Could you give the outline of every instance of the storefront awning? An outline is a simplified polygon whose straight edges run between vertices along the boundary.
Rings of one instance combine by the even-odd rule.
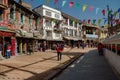
[[[49,41],[63,41],[63,39],[54,39],[51,37],[47,37],[46,40]]]
[[[84,40],[80,37],[74,37],[68,36],[64,36],[65,39],[70,40],[78,41],[79,40]]]
[[[0,7],[3,8],[7,8],[7,7],[1,4],[0,3]]]
[[[14,36],[15,34],[15,32],[11,30],[10,31],[7,27],[3,26],[0,26],[0,36]]]

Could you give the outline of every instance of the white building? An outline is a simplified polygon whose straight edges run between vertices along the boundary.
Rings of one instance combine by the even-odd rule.
[[[82,28],[80,24],[79,20],[67,14],[63,13],[62,12],[63,23],[62,21],[62,26],[64,30],[63,29],[64,33],[63,31],[64,36],[63,37],[67,38],[68,36],[68,38],[73,40],[77,40],[81,39],[81,34]]]
[[[43,26],[43,30],[44,36],[42,37],[48,40],[53,40],[51,41],[55,40],[53,41],[58,40],[62,40],[62,36],[61,31],[62,30],[61,21],[62,19],[61,12],[57,10],[44,5],[42,5],[38,7],[33,10],[35,11],[41,15],[43,20],[41,25]]]
[[[62,16],[63,20],[62,22],[63,34],[63,38],[66,44],[68,44],[72,46],[72,48],[75,44],[76,46],[81,40],[82,42],[81,34],[82,36],[82,26],[80,25],[80,21],[77,19],[67,14],[63,13],[62,12]]]
[[[55,43],[63,41],[62,32],[62,26],[61,22],[62,20],[62,16],[60,11],[49,7],[44,5],[42,5],[37,7],[33,10],[38,13],[42,16],[42,21],[41,25],[43,30],[43,39],[45,39],[47,43],[48,47],[47,45],[47,48],[52,48],[52,45]]]

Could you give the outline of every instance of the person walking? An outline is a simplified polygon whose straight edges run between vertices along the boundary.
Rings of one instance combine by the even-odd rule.
[[[6,47],[7,48],[6,51],[6,59],[9,58],[10,58],[11,54],[11,46],[9,42],[7,42]]]
[[[104,44],[100,43],[98,45],[98,51],[99,55],[104,55],[103,52],[103,45]]]
[[[32,45],[31,43],[29,46],[29,55],[31,55],[33,50]]]
[[[59,62],[62,58],[62,49],[60,44],[58,44],[56,49],[57,53],[58,60]]]

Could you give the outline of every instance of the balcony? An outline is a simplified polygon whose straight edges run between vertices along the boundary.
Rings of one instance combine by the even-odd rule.
[[[0,0],[0,8],[7,8],[7,4],[4,3],[5,0]]]

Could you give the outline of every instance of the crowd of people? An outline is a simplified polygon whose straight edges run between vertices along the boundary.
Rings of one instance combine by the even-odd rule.
[[[83,41],[79,43],[78,43],[75,45],[72,44],[68,46],[72,47],[70,48],[76,47],[80,48],[80,46],[83,50],[85,47],[92,47],[90,48],[95,47],[99,48],[98,49],[98,51],[99,55],[103,55],[103,47],[102,43],[97,44],[99,43],[92,44],[94,43],[89,44],[91,43],[86,43]],[[58,60],[61,60],[62,56],[61,58],[62,55],[62,52],[64,48],[64,46],[65,48],[67,44],[63,43],[53,43],[51,48],[52,50],[56,50],[58,56]],[[10,58],[11,54],[11,46],[10,42],[8,42],[6,41],[4,46],[5,52],[4,51],[4,56],[6,59]],[[45,52],[47,45],[44,43],[40,43],[38,46],[38,51]],[[28,47],[29,54],[32,54],[33,50],[33,46],[31,43]],[[0,42],[0,59],[4,58],[3,57],[2,54],[3,48],[2,50],[3,46]]]

